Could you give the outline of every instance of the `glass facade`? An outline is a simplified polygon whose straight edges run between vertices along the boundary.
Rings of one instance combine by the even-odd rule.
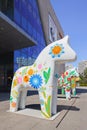
[[[37,45],[25,48],[23,48],[19,50],[15,50],[15,51],[5,55],[5,56],[2,57],[3,62],[0,62],[0,72],[1,70],[0,79],[0,90],[10,90],[12,80],[13,76],[13,74],[19,67],[27,65],[31,65],[35,60],[43,48],[46,46],[43,31],[40,16],[38,8],[37,0],[0,0],[0,11],[1,11],[8,17],[13,21],[29,35],[37,44]],[[7,56],[9,60],[10,59],[8,63],[7,58]]]
[[[37,0],[14,0],[14,19],[15,23],[19,25],[29,36],[37,42],[37,45],[31,47],[25,48],[18,50],[14,51],[14,71],[15,71],[20,67],[26,65],[31,65],[37,57],[40,52],[45,46],[45,41],[42,28],[39,12],[38,7]]]

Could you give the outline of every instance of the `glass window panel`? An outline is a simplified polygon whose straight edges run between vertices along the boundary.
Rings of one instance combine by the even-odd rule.
[[[27,29],[27,22],[26,18],[22,16],[22,26],[26,31]]]
[[[28,50],[28,48],[23,48],[22,50],[25,54]]]
[[[36,38],[36,31],[33,27],[33,36],[35,40]]]
[[[21,10],[22,8],[21,12],[23,16],[27,18],[27,1],[26,0],[22,0],[21,5]]]
[[[18,9],[20,8],[20,1],[18,0],[14,0],[14,7]]]
[[[28,21],[28,34],[30,34],[32,36],[33,33],[32,26]]]
[[[32,0],[28,0],[29,3],[32,3]]]
[[[16,8],[14,11],[14,21],[18,24],[20,24],[20,16],[21,16],[18,10]]]
[[[14,51],[14,60],[18,57],[20,56],[20,51]]]
[[[14,73],[18,68],[18,64],[14,63]]]

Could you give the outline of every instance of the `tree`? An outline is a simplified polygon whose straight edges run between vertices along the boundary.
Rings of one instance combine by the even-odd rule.
[[[86,67],[83,73],[84,74],[80,74],[80,85],[86,85],[87,87],[87,69]]]
[[[84,77],[87,78],[87,67],[84,71]]]

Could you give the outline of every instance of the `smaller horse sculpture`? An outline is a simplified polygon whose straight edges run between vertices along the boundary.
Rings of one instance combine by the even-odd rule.
[[[57,110],[57,78],[54,76],[59,73],[58,72],[57,64],[59,64],[75,60],[76,58],[76,54],[69,45],[69,37],[67,36],[62,39],[54,42],[51,44],[50,44],[43,49],[37,58],[35,62],[32,66],[27,66],[19,68],[15,73],[13,78],[11,90],[10,101],[10,111],[13,112],[17,111],[19,109],[17,108],[24,109],[25,107],[25,102],[27,94],[27,89],[28,91],[29,87],[34,87],[32,88],[38,89],[39,96],[40,100],[41,110],[42,115],[46,117],[46,118],[50,118],[53,114],[56,114]]]
[[[65,89],[66,95],[67,100],[68,99],[67,94],[68,94],[70,100],[71,94],[71,90],[72,88],[72,92],[74,96],[76,92],[76,81],[78,81],[79,81],[79,75],[76,69],[77,68],[71,68],[73,69],[69,69],[64,72],[58,80],[58,83],[61,88],[62,86],[62,89]],[[78,79],[78,80],[77,80],[77,79]]]

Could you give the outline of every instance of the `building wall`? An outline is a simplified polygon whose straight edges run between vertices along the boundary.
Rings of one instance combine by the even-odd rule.
[[[55,35],[57,35],[56,39],[53,40],[55,40],[60,39],[64,37],[64,34],[61,26],[58,20],[58,18],[57,18],[52,6],[50,2],[50,0],[38,0],[38,4],[40,12],[41,22],[42,20],[43,29],[46,41],[47,44],[51,43],[52,41],[50,38],[50,31],[49,31],[51,26],[52,28],[53,28],[53,32],[58,34]],[[53,26],[51,25],[50,27],[49,19],[49,15],[51,17],[52,21],[55,26]],[[55,29],[56,26],[56,30]],[[55,31],[57,30],[57,32]]]

